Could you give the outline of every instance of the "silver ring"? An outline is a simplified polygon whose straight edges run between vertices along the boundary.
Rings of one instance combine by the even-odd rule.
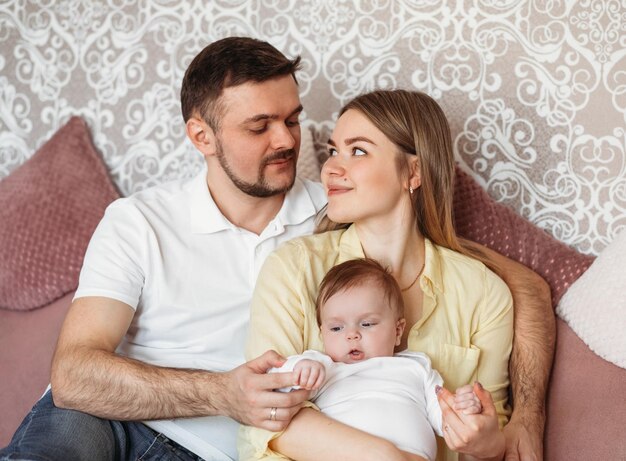
[[[270,415],[269,419],[270,421],[274,421],[276,419],[276,415],[277,409],[276,407],[272,407],[270,411]]]

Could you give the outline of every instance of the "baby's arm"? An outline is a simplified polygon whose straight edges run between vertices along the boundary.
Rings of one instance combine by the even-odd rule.
[[[462,410],[464,414],[468,415],[471,414],[480,414],[482,411],[482,406],[480,401],[473,391],[473,385],[466,385],[457,389],[455,393],[455,399],[454,410],[458,411]]]
[[[309,359],[305,359],[298,361],[294,367],[295,384],[307,390],[318,390],[324,382],[326,374],[325,368],[323,364],[317,361]]]
[[[329,377],[332,372],[326,370],[331,370],[334,364],[330,357],[322,353],[311,350],[307,350],[301,354],[288,357],[285,363],[280,368],[271,368],[268,373],[298,372],[293,386],[277,389],[279,392],[289,392],[303,388],[310,390],[318,390],[324,383],[325,379]],[[313,380],[312,371],[315,368],[315,375]],[[310,399],[314,399],[314,395],[310,395]]]

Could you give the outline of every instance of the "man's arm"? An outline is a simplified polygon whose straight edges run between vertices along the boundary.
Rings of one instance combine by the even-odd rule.
[[[485,247],[467,242],[463,242],[478,249],[492,262],[491,267],[508,285],[513,297],[514,307],[514,335],[513,348],[509,366],[513,407],[513,412],[510,421],[504,429],[507,444],[505,460],[510,461],[516,460],[527,461],[543,459],[543,437],[545,421],[545,398],[553,359],[556,334],[555,318],[552,306],[549,286],[540,276],[528,268]]]
[[[226,415],[240,421],[274,431],[282,430],[300,407],[301,402],[308,398],[308,392],[300,391],[287,394],[273,392],[273,389],[294,384],[291,373],[265,375],[267,368],[281,365],[284,361],[274,352],[269,352],[229,372],[215,373],[207,371],[158,367],[117,355],[115,351],[129,327],[135,312],[131,307],[119,301],[102,297],[78,298],[72,305],[63,325],[53,360],[51,379],[54,402],[58,407],[75,409],[104,418],[119,420],[144,420],[213,415]],[[280,420],[268,421],[271,407],[279,408]]]

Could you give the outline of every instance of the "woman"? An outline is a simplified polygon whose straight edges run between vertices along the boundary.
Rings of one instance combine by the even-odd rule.
[[[507,418],[508,361],[511,349],[513,330],[512,298],[504,282],[460,246],[452,225],[452,204],[454,164],[448,123],[438,104],[424,93],[397,90],[373,92],[356,98],[342,109],[335,129],[328,143],[329,157],[322,170],[322,180],[328,195],[327,217],[334,223],[352,223],[349,227],[291,241],[269,256],[259,276],[252,301],[248,356],[255,357],[271,348],[284,356],[302,353],[306,349],[323,350],[314,305],[319,283],[330,268],[346,260],[364,257],[376,259],[390,269],[402,289],[405,304],[407,326],[399,348],[427,353],[450,390],[478,380],[492,393],[495,409],[489,401],[482,415],[462,415],[454,412],[443,402],[445,442],[451,447],[478,459],[501,459],[504,452],[504,438],[500,430]],[[273,450],[295,459],[411,459],[409,454],[400,452],[372,437],[332,421],[310,408],[299,412],[285,432],[277,434],[246,428],[242,434],[250,453],[272,457]],[[454,454],[447,453],[440,442],[438,459],[454,459]]]

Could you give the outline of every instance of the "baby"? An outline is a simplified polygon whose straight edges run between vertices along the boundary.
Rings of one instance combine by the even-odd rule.
[[[430,460],[435,459],[437,447],[434,432],[442,436],[442,413],[436,397],[436,389],[442,385],[442,378],[431,366],[430,359],[423,353],[404,351],[394,355],[394,348],[400,344],[405,325],[403,298],[399,287],[392,275],[373,259],[359,259],[345,262],[332,268],[322,281],[316,303],[317,315],[326,354],[309,350],[300,355],[290,357],[281,368],[269,370],[273,372],[296,371],[296,388],[313,389],[312,401],[327,415],[343,423],[389,440],[402,450],[416,454]],[[481,413],[482,407],[471,386],[467,385],[455,391],[463,400],[460,407],[467,414]]]

